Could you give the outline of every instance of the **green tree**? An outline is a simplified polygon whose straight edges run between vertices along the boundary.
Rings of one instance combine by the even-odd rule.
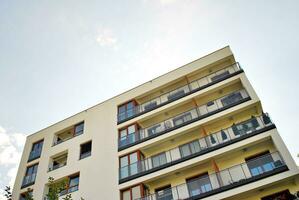
[[[64,191],[67,185],[67,182],[65,181],[55,182],[53,177],[49,177],[48,180],[49,191],[47,195],[46,194],[47,200],[59,200],[60,193]],[[4,198],[5,196],[7,200],[12,200],[12,195],[11,188],[8,186],[7,185],[4,191],[5,191]],[[30,192],[32,191],[29,187],[25,195],[25,200],[34,200],[34,199]],[[67,194],[64,198],[63,196],[63,200],[73,200],[71,194]],[[81,200],[85,200],[82,198],[81,196]]]

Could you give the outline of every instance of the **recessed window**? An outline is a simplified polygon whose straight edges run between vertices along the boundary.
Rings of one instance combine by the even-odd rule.
[[[177,126],[187,122],[191,120],[192,118],[192,116],[190,112],[186,112],[188,113],[185,113],[182,115],[174,118],[173,121],[174,125]]]
[[[34,184],[37,172],[38,166],[38,164],[37,164],[27,167],[26,171],[22,184],[22,188],[26,187],[30,185]]]
[[[271,154],[270,155],[269,151],[266,151],[266,152],[259,154],[249,158],[245,159],[248,167],[252,176],[256,176],[261,174],[265,172],[273,170],[275,168],[274,161]],[[278,164],[281,165],[282,165],[282,163]]]
[[[121,146],[132,143],[136,141],[138,128],[139,128],[137,124],[134,124],[130,125],[119,130],[120,146]]]
[[[240,92],[235,92],[231,94],[230,94],[227,96],[221,99],[221,101],[223,105],[223,106],[227,106],[232,104],[238,102],[243,99],[243,98]]]
[[[200,175],[186,180],[189,193],[190,197],[195,196],[212,190],[212,186],[209,178],[208,173],[205,173]]]
[[[131,117],[135,114],[135,108],[137,104],[135,101],[131,101],[125,104],[121,104],[123,105],[118,106],[118,121],[121,121]]]
[[[143,193],[144,193],[143,186],[141,185],[136,185],[138,186],[134,186],[121,192],[121,200],[135,200],[133,199],[141,198]]]
[[[183,157],[190,156],[188,155],[194,154],[200,151],[201,150],[200,145],[198,140],[195,140],[195,141],[185,144],[179,147],[182,158]]]
[[[41,155],[43,144],[43,140],[40,140],[40,141],[33,143],[31,151],[29,156],[28,161],[29,162],[36,159],[40,157]]]
[[[163,188],[155,189],[155,191],[157,195],[157,200],[169,200],[173,199],[172,191],[171,189],[171,185],[166,185],[168,186],[161,187]]]
[[[140,151],[137,151],[124,156],[120,157],[120,178],[124,178],[138,173],[138,161],[140,161],[143,157],[143,156]]]
[[[69,153],[65,152],[60,154],[59,155],[53,156],[54,157],[50,159],[49,171],[52,171],[67,165],[67,160],[68,154]]]
[[[73,129],[75,129],[74,134],[76,136],[82,134],[84,129],[84,122],[80,123],[74,126],[76,127]]]
[[[256,118],[251,118],[251,119],[245,122],[232,126],[233,131],[236,137],[237,136],[241,136],[248,133],[255,131],[259,126],[259,124]]]
[[[67,177],[67,184],[65,189],[60,192],[59,196],[62,196],[70,193],[73,192],[77,191],[79,188],[79,174],[77,174]]]
[[[84,133],[84,122],[81,122],[77,124],[55,134],[54,140],[54,144],[52,145],[56,145],[68,140]]]
[[[163,153],[157,154],[159,155],[152,156],[152,162],[153,168],[158,167],[167,163],[166,155],[164,151]]]
[[[92,141],[89,141],[89,142],[82,144],[81,143],[80,150],[80,159],[82,159],[90,156],[91,155],[92,145]]]

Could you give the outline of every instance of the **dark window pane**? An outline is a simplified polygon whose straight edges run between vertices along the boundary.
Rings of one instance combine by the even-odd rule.
[[[75,135],[78,135],[83,133],[84,127],[84,123],[80,123],[80,124],[75,125]]]

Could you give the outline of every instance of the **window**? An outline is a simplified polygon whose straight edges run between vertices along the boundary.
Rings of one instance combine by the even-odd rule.
[[[157,200],[173,200],[172,190],[171,189],[171,185],[166,185],[168,186],[165,186],[161,188],[155,190],[155,191],[157,195]]]
[[[158,125],[155,125],[152,127],[148,129],[148,136],[150,136],[158,133],[161,132],[162,128],[161,130],[161,124],[156,124]]]
[[[274,169],[274,162],[272,157],[269,151],[268,151],[258,155],[245,159],[248,167],[250,171],[252,176],[256,176],[268,171],[270,171]]]
[[[143,186],[141,185],[136,185],[138,186],[134,186],[128,189],[121,192],[121,200],[133,200],[139,198],[141,198],[144,192]]]
[[[120,178],[124,178],[138,173],[140,169],[137,167],[141,167],[138,165],[138,161],[140,161],[143,156],[140,151],[137,151],[124,156],[120,157]]]
[[[55,134],[54,140],[54,144],[52,145],[56,145],[68,140],[75,137],[80,135],[84,133],[84,122],[81,122],[77,124],[70,127],[65,130],[61,131],[60,132]]]
[[[127,103],[122,105],[118,106],[118,121],[121,121],[131,117],[135,114],[135,108],[137,104],[135,101],[131,101]]]
[[[225,77],[229,75],[230,74],[229,71],[225,71],[220,74],[216,75],[211,78],[212,82],[216,81]]]
[[[74,174],[76,175],[69,176],[67,179],[67,184],[65,189],[60,192],[60,196],[66,195],[66,194],[77,191],[79,188],[79,174]]]
[[[192,116],[190,112],[186,113],[185,113],[182,115],[174,118],[173,121],[174,125],[177,126],[182,124],[186,122],[191,120],[192,118]]]
[[[197,140],[194,141],[187,144],[185,144],[179,147],[180,151],[182,157],[185,157],[200,151],[201,148],[200,147],[199,141]]]
[[[144,106],[144,110],[147,110],[145,111],[150,110],[151,110],[155,108],[156,106],[157,108],[157,102],[155,101],[151,101],[153,102],[148,103]]]
[[[52,158],[51,159],[50,165],[49,167],[49,171],[51,171],[62,167],[67,165],[67,160],[68,154],[66,151],[65,153],[58,155]]]
[[[296,199],[296,197],[295,196],[291,194],[289,190],[284,190],[286,191],[282,191],[268,196],[261,198],[261,200],[287,200]]]
[[[201,194],[212,190],[212,188],[208,174],[209,173],[206,173],[189,179],[187,179],[187,183],[189,194],[190,196],[194,196],[199,195]]]
[[[235,103],[238,102],[243,99],[241,93],[239,92],[235,92],[231,94],[230,94],[227,96],[221,99],[221,101],[223,105],[223,106],[227,106]]]
[[[82,159],[90,156],[91,155],[92,145],[92,141],[90,141],[86,143],[80,145],[80,159]]]
[[[175,91],[168,95],[168,100],[173,100],[178,99],[178,98],[183,96],[185,93],[186,92],[182,89]]]
[[[120,146],[122,146],[128,144],[134,143],[136,141],[136,137],[138,136],[137,132],[139,128],[137,124],[133,124],[119,130]]]
[[[22,184],[22,188],[34,184],[37,172],[38,166],[38,164],[37,164],[27,167],[25,176],[24,177]]]
[[[28,197],[32,197],[33,193],[32,189],[31,191],[25,192],[20,195],[20,200],[26,200],[26,196],[28,199]]]
[[[77,136],[83,133],[84,129],[84,122],[82,122],[80,123],[76,125],[75,124],[74,131],[75,129],[74,133],[74,136]]]
[[[42,150],[43,144],[43,140],[39,140],[41,141],[35,142],[32,146],[32,148],[29,156],[28,161],[29,162],[36,159],[40,157]]]
[[[152,156],[152,164],[153,168],[158,167],[167,163],[166,155],[164,151],[163,153],[157,154],[159,155]]]
[[[232,126],[233,131],[236,136],[244,135],[245,134],[255,131],[259,126],[257,119],[253,117],[249,120],[240,124],[239,124]]]

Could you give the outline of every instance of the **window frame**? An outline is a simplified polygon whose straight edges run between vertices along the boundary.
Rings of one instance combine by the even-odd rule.
[[[79,190],[80,180],[80,173],[78,172],[79,173],[75,173],[66,177],[67,181],[67,182],[66,186],[64,190],[60,191],[59,196],[60,197],[71,193]],[[78,177],[79,179],[78,184],[71,187],[70,186],[70,182],[72,178],[76,178]],[[77,190],[69,192],[69,189],[77,186],[78,187]],[[65,193],[61,193],[64,191],[66,191]]]
[[[131,102],[133,105],[132,109],[133,111],[134,112],[134,108],[138,105],[137,101],[135,99],[131,99],[133,100],[130,100],[117,106],[117,109],[118,121],[122,121],[127,119],[128,117],[129,119],[128,114],[128,109],[129,111],[128,106]],[[124,111],[125,112],[120,112],[120,108],[123,107],[124,107]],[[120,118],[120,115],[123,113],[124,113],[124,117],[122,118]],[[134,116],[134,114],[133,112],[132,116]]]
[[[212,189],[212,183],[210,179],[208,171],[201,173],[197,175],[193,176],[190,177],[185,179],[185,181],[187,185],[188,193],[190,197],[192,197],[195,195],[191,195],[193,194],[189,192],[192,190],[190,190],[188,182],[191,181],[189,182],[194,182],[201,177],[207,177],[209,181],[210,186]]]
[[[136,134],[140,128],[140,125],[136,122],[137,123],[133,123],[119,129],[118,130],[118,137],[121,142],[121,138],[126,136],[127,137],[129,135],[130,135],[134,133],[129,134],[129,133],[129,127],[134,126],[135,128],[135,133],[134,131],[135,135],[136,135]],[[125,136],[121,136],[121,132],[124,130],[126,130],[126,134]]]
[[[81,160],[91,156],[92,154],[92,140],[90,140],[85,142],[81,144],[80,145],[80,149],[79,160]],[[82,146],[86,145],[86,144],[90,143],[91,143],[90,146],[90,154],[84,157],[81,156],[85,154],[82,154]]]
[[[44,143],[44,139],[45,138],[41,139],[33,143],[32,142],[31,150],[29,154],[28,161],[26,162],[30,162],[39,158],[40,158],[42,151]],[[30,159],[31,153],[39,149],[40,151],[39,156],[35,157]],[[36,149],[34,149],[35,145],[40,144],[41,142],[41,147]]]
[[[132,164],[140,162],[144,157],[144,156],[140,150],[136,150],[138,151],[133,151],[129,153],[119,156],[119,174],[121,178],[122,176],[122,170],[120,170],[126,167],[127,167],[127,170],[128,176],[125,177],[128,177],[132,175],[132,174],[128,173],[132,170],[131,169]],[[131,162],[130,156],[136,153],[137,155],[137,161],[132,163]],[[127,162],[128,164],[124,166],[121,166],[121,159],[123,158],[125,157],[127,158]]]
[[[166,152],[162,152],[157,154],[156,154],[152,156],[151,157],[152,167],[154,168],[162,166],[166,164],[167,162],[167,157]],[[159,160],[159,165],[157,166],[154,165],[154,160],[153,162],[154,158],[158,158]],[[162,163],[161,165],[161,159],[160,159],[163,154],[165,157],[165,163]]]
[[[141,197],[143,197],[145,193],[144,185],[141,183],[131,186],[128,188],[121,190],[120,195],[120,199],[123,200],[124,200],[123,193],[127,191],[130,191],[130,200],[134,200],[133,197],[132,189],[138,186],[139,186],[140,190]]]

